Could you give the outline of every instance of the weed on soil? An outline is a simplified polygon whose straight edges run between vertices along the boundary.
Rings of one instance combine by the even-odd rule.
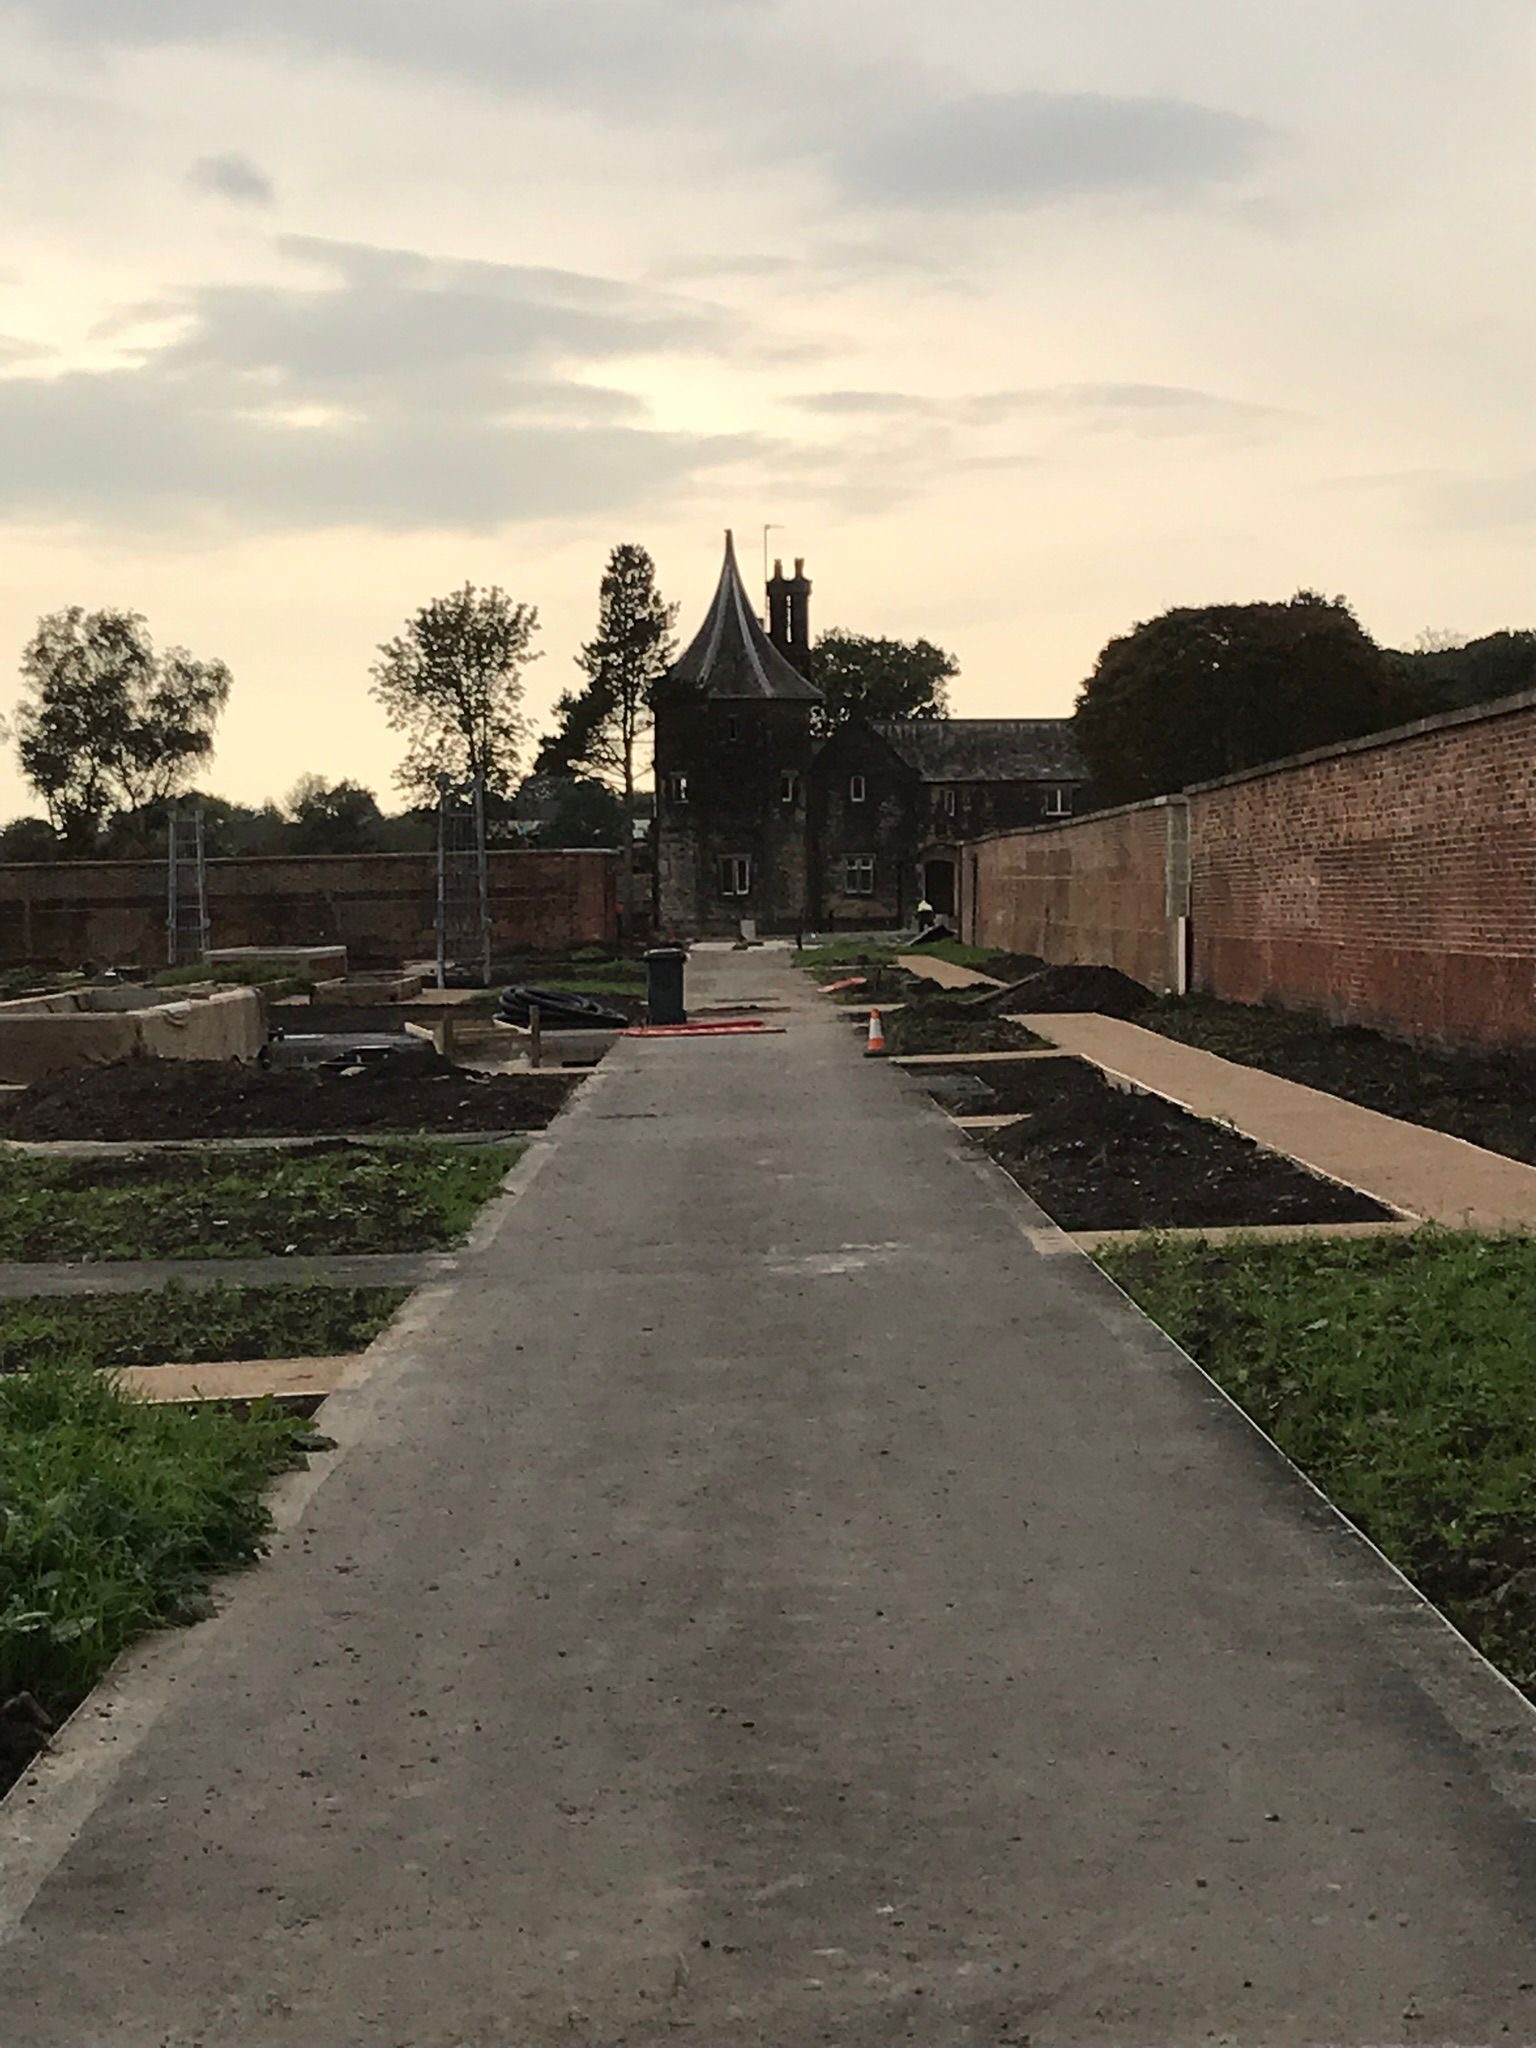
[[[0,1259],[17,1261],[269,1256],[287,1254],[396,1252],[446,1248],[460,1241],[477,1211],[519,1156],[515,1148],[338,1147],[314,1151],[143,1153],[103,1159],[54,1161],[14,1153],[0,1158]]]
[[[1227,1391],[1492,1661],[1536,1700],[1536,1413],[1531,1400],[1530,1332],[1536,1321],[1536,1241],[1426,1232],[1410,1238],[1305,1244],[1205,1246],[1154,1240],[1101,1253],[1100,1263]]]
[[[166,1364],[334,1356],[363,1350],[383,1329],[405,1299],[408,1290],[376,1287],[215,1287],[193,1290],[174,1285],[140,1294],[74,1298],[43,1297],[0,1302],[0,1374],[67,1364],[84,1368],[117,1370]]]
[[[956,1052],[1028,1050],[1042,1047],[1043,1041],[1025,1027],[978,1009],[974,999],[964,995],[928,993],[908,998],[904,1007],[890,1017],[887,1029],[888,1050],[897,1055]]]
[[[985,1140],[990,1155],[1068,1231],[1305,1222],[1386,1220],[1393,1213],[1370,1199],[1263,1149],[1233,1130],[1197,1117],[1162,1099],[1117,1088],[1084,1061],[1058,1059],[1024,1063],[1010,1086],[1013,1101],[1027,1104],[1026,1121],[992,1134]]]
[[[299,1447],[309,1430],[264,1404],[245,1418],[133,1402],[97,1374],[62,1364],[0,1379],[0,1704],[0,1791],[22,1773],[56,1727],[134,1638],[161,1625],[197,1618],[214,1574],[257,1558],[270,1525],[262,1494],[272,1475],[303,1460]]]
[[[266,1069],[234,1062],[131,1060],[42,1079],[0,1105],[0,1136],[31,1140],[195,1138],[361,1133],[501,1132],[543,1129],[559,1112],[580,1080],[569,1074],[482,1075],[456,1067],[423,1044],[349,1074],[315,1068]]]
[[[1536,1166],[1536,1052],[1431,1051],[1362,1027],[1335,1027],[1315,1015],[1195,998],[1162,1001],[1136,1021],[1169,1037],[1416,1124],[1443,1131]]]

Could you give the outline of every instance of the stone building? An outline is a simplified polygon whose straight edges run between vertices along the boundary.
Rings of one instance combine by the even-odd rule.
[[[823,695],[813,681],[809,609],[812,587],[799,561],[791,578],[778,565],[768,587],[768,631],[749,603],[728,535],[725,563],[705,624],[656,692],[657,920],[662,929],[689,936],[734,934],[746,918],[764,934],[908,925],[924,896],[941,912],[955,912],[959,846],[989,832],[1071,815],[1082,803],[1087,777],[1066,719],[849,721],[827,734]]]

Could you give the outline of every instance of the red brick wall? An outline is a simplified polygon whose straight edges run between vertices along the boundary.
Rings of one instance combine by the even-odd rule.
[[[1274,1002],[1431,1041],[1466,1044],[1536,1044],[1536,697],[1411,728],[1383,743],[1361,743],[1189,793],[1195,986],[1231,1000]]]
[[[345,943],[359,964],[430,957],[434,949],[435,859],[430,853],[214,860],[207,867],[212,941],[218,946]],[[80,964],[86,961],[155,965],[165,958],[166,870],[154,862],[84,862],[0,866],[0,964]],[[489,860],[495,946],[506,951],[611,942],[617,933],[616,855],[599,851],[492,851]]]
[[[1169,917],[1168,866],[1170,818],[1179,819],[1178,805],[1161,801],[1090,816],[1064,825],[998,836],[961,850],[959,858],[965,932],[974,943],[1040,956],[1053,964],[1108,964],[1161,991],[1170,988],[1174,964],[1173,935]]]

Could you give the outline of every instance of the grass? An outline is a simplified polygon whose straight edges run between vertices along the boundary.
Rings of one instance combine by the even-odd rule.
[[[1401,1239],[1212,1247],[1155,1238],[1100,1253],[1100,1263],[1228,1392],[1484,1653],[1536,1698],[1536,1403],[1531,1399],[1530,1332],[1536,1317],[1536,1240],[1428,1232]]]
[[[217,983],[221,985],[261,987],[269,994],[295,994],[312,990],[316,978],[295,973],[292,963],[273,959],[256,958],[240,963],[194,963],[162,970],[153,977],[152,987],[173,988],[191,984]]]
[[[167,1364],[341,1355],[363,1349],[378,1335],[404,1300],[408,1290],[370,1287],[214,1287],[192,1291],[175,1284],[141,1294],[72,1298],[47,1297],[0,1302],[0,1374],[65,1364],[88,1369],[116,1369]]]
[[[521,1154],[518,1147],[425,1147],[406,1144],[295,1151],[218,1151],[134,1155],[112,1160],[54,1161],[26,1155],[0,1157],[0,1259],[24,1261],[246,1256],[413,1251],[446,1248],[462,1240],[474,1216]]]
[[[301,1460],[298,1446],[308,1429],[264,1405],[245,1418],[134,1403],[102,1376],[66,1364],[0,1380],[0,1701],[29,1692],[55,1722],[73,1709],[123,1649],[146,1631],[198,1615],[213,1575],[260,1556],[270,1524],[262,1493],[273,1474]],[[0,1788],[25,1767],[37,1745],[30,1729],[0,1721]]]

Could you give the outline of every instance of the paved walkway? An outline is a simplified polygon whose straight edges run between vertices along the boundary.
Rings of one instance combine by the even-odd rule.
[[[939,957],[918,951],[896,957],[896,965],[945,989],[960,990],[989,987],[1001,988],[1007,985],[993,977],[974,969],[957,965]]]
[[[781,961],[760,953],[697,960],[696,997],[774,981],[795,1005],[787,1037],[623,1044],[565,1119],[482,1249],[408,1311],[406,1333],[366,1384],[328,1404],[323,1428],[342,1442],[266,1567],[240,1583],[224,1616],[148,1658],[0,1822],[0,2012],[8,2048],[842,2048],[1465,2042],[1536,2037],[1531,1717],[1077,1255],[1040,1257],[1019,1225],[1038,1218],[902,1076],[870,1061]]]
[[[1171,1040],[1134,1024],[1098,1015],[1051,1015],[1020,1019],[1040,1035],[1120,1076],[1169,1097],[1206,1116],[1225,1120],[1261,1144],[1284,1152],[1413,1216],[1448,1226],[1494,1230],[1536,1228],[1536,1169],[1449,1135],[1404,1122],[1319,1091]]]

